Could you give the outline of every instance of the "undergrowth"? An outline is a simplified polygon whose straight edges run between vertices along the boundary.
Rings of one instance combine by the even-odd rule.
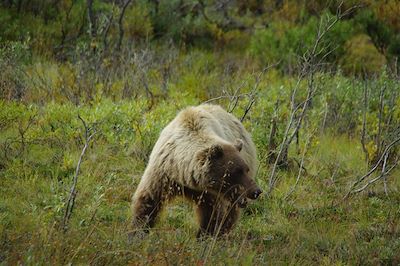
[[[0,196],[0,261],[4,264],[49,264],[154,265],[204,265],[303,264],[327,265],[336,264],[387,264],[394,265],[400,263],[400,206],[398,170],[388,177],[390,193],[385,196],[382,183],[378,183],[359,195],[342,201],[352,181],[366,172],[369,166],[358,138],[329,128],[314,134],[305,157],[304,169],[295,187],[299,166],[294,160],[287,168],[278,169],[278,184],[273,192],[250,204],[243,212],[237,227],[225,238],[196,240],[197,222],[191,205],[184,201],[176,201],[165,209],[156,227],[144,239],[128,244],[127,237],[130,213],[130,198],[144,169],[151,150],[161,130],[187,102],[197,104],[203,102],[197,98],[183,99],[176,106],[179,94],[158,102],[148,110],[149,100],[145,97],[115,102],[105,99],[90,105],[77,105],[52,102],[42,105],[0,101],[1,128],[0,141],[1,149]],[[281,84],[275,89],[260,89],[259,99],[243,122],[251,132],[258,148],[260,163],[257,181],[266,191],[271,167],[266,161],[269,118],[265,114],[271,115],[273,106],[264,98],[284,94]],[[60,230],[60,226],[71,181],[83,143],[83,128],[78,118],[78,113],[91,126],[96,128],[98,132],[85,155],[78,181],[77,202],[67,231]],[[306,147],[302,144],[289,150],[290,158],[299,158]],[[300,136],[308,134],[311,127],[320,127],[321,120],[310,120]],[[242,116],[245,101],[234,110],[235,115]],[[287,115],[283,105],[279,117]],[[226,101],[219,102],[226,107]]]

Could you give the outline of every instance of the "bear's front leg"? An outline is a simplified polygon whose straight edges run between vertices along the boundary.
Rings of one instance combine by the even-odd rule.
[[[230,204],[225,200],[211,194],[205,194],[199,201],[197,205],[197,211],[199,218],[200,228],[197,234],[198,239],[204,235],[220,236],[229,232],[233,227],[238,218],[239,214],[239,209],[234,205]]]
[[[137,191],[133,197],[132,206],[132,210],[133,214],[131,226],[132,231],[129,234],[129,239],[136,235],[139,231],[147,233],[149,228],[151,228],[154,226],[157,216],[160,211],[162,207],[162,200],[160,195],[147,193],[142,191]]]
[[[133,213],[134,211],[133,219],[132,223],[135,225],[141,225],[149,227],[153,227],[155,222],[155,220],[161,208],[162,203],[159,199],[155,199],[150,196],[146,195],[142,196],[141,196],[133,202]]]

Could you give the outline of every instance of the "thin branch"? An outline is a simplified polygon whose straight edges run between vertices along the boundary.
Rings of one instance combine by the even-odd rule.
[[[398,138],[391,142],[385,149],[381,156],[377,162],[374,167],[371,168],[368,172],[353,183],[350,188],[346,195],[344,196],[343,200],[348,198],[351,194],[356,193],[358,193],[354,191],[358,191],[360,189],[354,190],[356,186],[362,182],[367,178],[373,173],[374,173],[382,162],[383,161],[387,158],[387,155],[392,148],[400,142],[400,137],[398,137]],[[382,174],[381,174],[377,180],[381,178],[382,176]],[[370,185],[368,184],[366,187],[367,187]],[[393,165],[397,165],[397,162],[396,164]],[[372,183],[375,182],[374,180]]]
[[[229,98],[230,100],[235,99],[243,98],[249,95],[249,93],[241,93],[243,94],[233,95],[221,95],[217,97],[213,98],[207,100],[202,103],[203,104],[211,103],[211,102],[223,99]]]
[[[37,115],[37,112],[29,117],[27,125],[24,127],[23,127],[21,122],[18,128],[18,131],[20,135],[21,141],[20,139],[21,145],[21,147],[19,155],[20,156],[25,152],[26,148],[26,143],[25,136],[26,132],[30,129],[31,125],[35,122],[35,119]]]
[[[358,189],[352,191],[352,194],[358,193],[363,191],[372,184],[381,179],[381,178],[385,178],[398,164],[398,161],[394,164],[386,171],[385,172],[387,156],[385,156],[384,164],[382,168],[382,173],[377,177],[371,180],[365,184],[365,185]],[[386,195],[388,195],[386,189],[385,191]]]
[[[334,25],[344,17],[354,11],[354,10],[360,6],[353,6],[342,13],[340,9],[342,6],[343,2],[339,5],[335,18],[329,18],[325,24],[323,18],[321,18],[317,31],[313,46],[303,54],[302,58],[303,62],[301,70],[296,84],[291,95],[291,113],[278,154],[273,165],[269,181],[269,187],[268,192],[271,193],[277,180],[276,174],[276,170],[284,152],[286,157],[289,146],[300,129],[306,113],[315,94],[316,90],[314,84],[314,75],[319,65],[320,67],[321,61],[314,62],[318,55],[322,53],[322,50],[318,51],[318,49],[324,36],[332,29]],[[298,105],[295,104],[295,100],[298,88],[300,87],[300,82],[306,76],[308,80],[307,96],[305,101]],[[295,119],[297,115],[297,111],[301,108],[299,116]],[[329,51],[322,57],[325,58],[330,53]],[[293,129],[293,125],[295,125]]]
[[[68,224],[74,208],[76,196],[77,194],[77,186],[79,173],[81,164],[83,160],[83,158],[91,140],[96,133],[96,129],[91,133],[90,134],[91,129],[87,125],[80,115],[78,115],[78,117],[81,121],[84,127],[85,133],[84,131],[85,143],[80,155],[75,171],[72,184],[67,202],[65,211],[64,216],[62,222],[62,228],[64,232],[68,230]]]
[[[284,200],[285,200],[291,196],[291,195],[296,189],[300,180],[302,172],[304,168],[304,164],[305,156],[309,148],[311,143],[312,135],[308,138],[306,145],[306,146],[303,152],[300,164],[299,165],[299,169],[298,174],[296,178],[296,181],[294,185],[291,189],[286,195],[284,198]]]
[[[242,83],[242,85],[237,88],[231,99],[229,104],[228,111],[230,113],[232,113],[237,106],[237,105],[239,101],[239,99],[238,94],[240,90],[244,85],[244,83]]]
[[[106,16],[107,23],[104,30],[103,39],[104,50],[108,51],[108,40],[107,40],[110,29],[114,19],[114,7],[111,9],[113,10],[109,16]]]
[[[368,152],[366,148],[366,139],[365,141],[366,135],[366,115],[368,108],[368,93],[367,82],[365,79],[364,84],[364,98],[363,105],[364,103],[363,114],[362,130],[361,135],[361,144],[365,157],[366,162],[368,162],[369,158]]]
[[[236,89],[233,95],[229,94],[225,90],[224,92],[225,94],[205,101],[201,104],[206,104],[215,101],[223,99],[229,99],[229,107],[227,108],[229,113],[233,112],[238,105],[238,101],[242,98],[247,98],[249,99],[248,103],[245,108],[244,112],[240,120],[243,121],[252,107],[255,102],[258,90],[262,75],[263,75],[270,69],[278,65],[280,62],[273,64],[269,65],[261,70],[255,78],[256,80],[254,86],[250,92],[244,93],[239,94],[240,90],[249,82],[247,80],[242,82]]]
[[[120,51],[124,34],[123,24],[123,20],[125,13],[126,10],[128,6],[132,0],[126,0],[123,5],[118,21],[119,29],[119,36],[117,44],[117,51]]]
[[[96,37],[97,31],[96,21],[93,10],[93,0],[87,0],[88,19],[89,22],[90,36],[92,40]]]
[[[267,71],[278,64],[279,63],[275,63],[264,68],[256,77],[256,81],[254,85],[252,90],[249,95],[249,101],[246,107],[242,117],[241,117],[240,121],[243,122],[246,116],[255,102],[257,93],[258,92],[258,88],[261,81],[261,78],[266,72]]]
[[[381,172],[381,177],[382,175],[384,185],[384,189],[386,196],[388,196],[387,179],[387,174],[386,176],[385,171],[388,155],[389,157],[389,153],[387,153],[384,159],[384,161]],[[396,165],[395,163],[394,165]]]
[[[386,86],[382,86],[380,90],[379,100],[379,104],[378,123],[378,132],[376,137],[377,153],[378,154],[380,154],[382,147],[383,143],[383,139],[381,142],[382,130],[382,126],[384,114],[384,97]]]

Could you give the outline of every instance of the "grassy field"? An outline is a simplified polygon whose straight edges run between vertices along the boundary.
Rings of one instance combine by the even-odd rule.
[[[305,1],[301,0],[150,0],[29,0],[7,0],[0,3],[0,265],[388,265],[400,265],[400,19],[400,2],[396,0]],[[183,200],[178,200],[165,208],[155,228],[145,237],[128,244],[130,202],[160,132],[181,109],[205,102],[217,103],[242,120],[255,141],[260,166],[256,180],[265,193],[245,208],[233,232],[221,238],[196,239],[197,223],[192,206]],[[70,192],[76,183],[75,201],[71,212]]]
[[[228,236],[218,239],[210,238],[199,241],[195,237],[197,226],[192,206],[183,201],[177,201],[165,209],[156,226],[145,239],[128,244],[127,237],[130,213],[130,198],[146,165],[147,159],[161,129],[185,106],[203,102],[202,92],[186,92],[175,89],[167,96],[151,104],[144,95],[131,100],[99,100],[86,105],[51,102],[43,104],[27,104],[0,100],[0,170],[0,263],[5,265],[26,264],[167,265],[278,265],[282,264],[325,265],[396,265],[400,263],[400,171],[395,169],[387,177],[388,194],[386,196],[382,179],[361,192],[343,199],[354,181],[366,173],[373,164],[366,159],[360,140],[360,113],[352,113],[350,104],[357,104],[352,99],[340,98],[341,92],[350,83],[340,76],[324,76],[319,79],[325,90],[316,97],[300,132],[300,143],[290,145],[288,166],[276,168],[277,183],[272,192],[264,195],[245,209],[235,229]],[[256,101],[243,122],[256,142],[260,164],[256,182],[267,192],[272,166],[267,159],[271,120],[274,116],[278,123],[277,139],[281,138],[289,116],[286,102],[274,115],[274,97],[284,99],[295,79],[276,79],[271,83],[272,74],[267,76],[258,90]],[[97,132],[84,155],[78,179],[76,203],[67,230],[60,229],[72,180],[84,142],[84,130],[78,114]],[[334,105],[334,99],[341,99],[342,106],[323,115],[324,102]],[[247,102],[243,98],[233,113],[240,118]],[[214,101],[228,108],[229,100]],[[374,112],[370,109],[368,123],[373,122]],[[296,162],[304,161],[299,175],[299,166]],[[352,131],[346,128],[353,122]]]

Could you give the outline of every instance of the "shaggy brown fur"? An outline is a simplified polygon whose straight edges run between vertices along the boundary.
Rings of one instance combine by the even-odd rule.
[[[255,147],[248,133],[237,119],[218,106],[212,105],[201,105],[197,107],[190,107],[182,111],[178,115],[162,132],[150,156],[149,162],[132,200],[132,206],[133,216],[131,237],[138,230],[146,230],[154,225],[157,215],[166,202],[178,196],[182,196],[192,201],[196,206],[200,228],[197,235],[220,235],[229,232],[239,217],[239,208],[246,206],[246,198],[255,199],[261,194],[261,190],[253,180],[257,166]]]

